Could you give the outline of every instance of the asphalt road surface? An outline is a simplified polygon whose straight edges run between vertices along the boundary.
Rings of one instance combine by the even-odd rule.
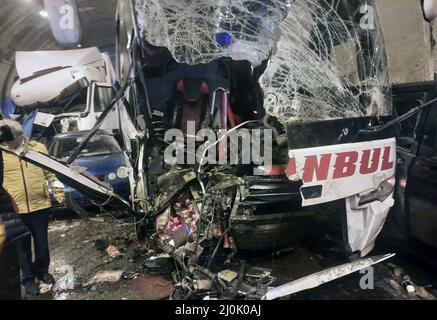
[[[51,271],[58,280],[56,285],[51,288],[41,286],[42,290],[48,292],[26,299],[144,299],[167,299],[173,289],[170,277],[145,274],[143,268],[149,249],[146,244],[137,243],[130,220],[118,220],[107,214],[103,214],[83,219],[52,221],[49,228],[49,237],[51,252]],[[409,300],[434,299],[437,295],[436,276],[415,264],[415,259],[408,259],[398,256],[375,266],[373,270],[373,285],[364,290],[360,285],[363,275],[358,273],[339,279],[315,289],[305,291],[286,298],[287,299],[317,299],[328,300],[333,299],[352,300],[388,300],[396,299]],[[327,237],[316,241],[307,239],[303,242],[282,250],[263,252],[244,252],[237,255],[234,260],[244,259],[251,265],[272,270],[272,275],[277,278],[278,283],[285,283],[317,271],[346,262],[344,255],[335,241]],[[120,271],[122,278],[116,282],[88,284],[98,271]],[[415,293],[407,293],[401,282],[408,276],[414,284]],[[120,254],[112,259],[105,250],[109,244],[118,249]],[[388,253],[376,248],[372,254]]]

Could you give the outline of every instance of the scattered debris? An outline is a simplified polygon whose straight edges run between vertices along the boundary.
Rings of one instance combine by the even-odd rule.
[[[395,267],[393,270],[393,273],[396,278],[402,278],[400,277],[404,274],[404,270],[403,269],[399,267]]]
[[[57,221],[55,222],[50,224],[48,228],[48,232],[57,232],[64,231],[64,232],[68,230],[76,227],[80,225],[80,221]]]
[[[399,267],[395,264],[390,262],[386,264],[388,265],[387,266],[391,268],[392,269],[393,269],[397,267]]]
[[[418,286],[416,289],[416,296],[417,296],[422,299],[427,300],[434,300],[437,298],[422,286]]]
[[[174,290],[172,283],[169,279],[159,275],[143,275],[131,281],[129,287],[140,295],[141,298],[147,300],[159,300],[167,298],[171,295]]]
[[[415,292],[416,291],[414,283],[411,280],[407,279],[402,281],[402,285],[409,295],[413,295]]]
[[[295,248],[294,247],[290,247],[288,248],[284,248],[279,250],[275,250],[277,251],[273,254],[276,255],[278,255],[276,256],[283,254],[283,253],[287,253],[294,252],[295,250]]]
[[[41,295],[42,294],[45,294],[51,291],[52,290],[53,284],[48,284],[41,282],[39,286],[40,290]]]
[[[105,249],[109,246],[109,242],[105,240],[99,239],[95,241],[95,246],[97,250],[101,251],[105,251]]]
[[[138,278],[138,277],[140,274],[141,273],[133,272],[125,272],[124,274],[123,272],[122,279],[126,280],[130,280]]]
[[[101,271],[97,272],[89,282],[83,285],[86,286],[91,285],[96,283],[111,282],[116,282],[120,280],[122,276],[124,271],[122,270],[115,270],[111,271]]]
[[[271,275],[272,271],[271,269],[262,268],[258,267],[250,267],[247,272],[246,275],[248,277],[254,278],[261,279],[268,277]]]
[[[271,276],[275,273],[281,276],[281,280],[293,279],[295,270],[287,266],[290,261],[286,256],[273,260],[268,253],[262,257],[243,254],[249,260],[246,271],[242,277],[241,285],[237,288],[238,277],[229,282],[219,278],[216,272],[230,270],[239,273],[240,262],[233,257],[231,261],[221,262],[228,257],[220,252],[210,269],[204,270],[210,254],[215,247],[215,242],[208,246],[208,242],[200,241],[196,251],[195,243],[188,243],[174,251],[163,253],[151,240],[146,243],[137,243],[127,247],[126,257],[131,257],[134,253],[138,255],[138,260],[131,264],[128,259],[111,259],[104,250],[111,244],[117,246],[122,253],[124,240],[129,238],[132,228],[128,226],[121,229],[110,218],[104,223],[96,225],[83,223],[80,228],[67,233],[67,237],[74,236],[78,239],[89,239],[90,245],[83,245],[81,240],[75,243],[62,241],[53,245],[53,260],[51,269],[58,283],[41,299],[116,299],[122,297],[129,299],[166,299],[170,294],[172,298],[203,299],[207,296],[209,300],[230,299],[237,289],[235,299],[260,299],[269,288],[276,287],[284,283]],[[383,299],[434,299],[432,289],[423,284],[430,282],[419,277],[414,273],[409,275],[420,284],[430,292],[423,291],[417,284],[414,295],[408,295],[401,285],[402,279],[394,279],[392,269],[378,268],[376,270],[384,271],[388,277],[383,279],[387,286],[382,286],[386,292],[381,292]],[[185,287],[178,287],[179,283],[171,279],[169,269],[167,275],[143,274],[144,263],[167,260],[172,269],[176,265],[180,273],[182,269],[173,256],[175,251],[185,253],[185,263],[188,276],[194,275],[194,279],[184,278],[180,281]],[[96,283],[84,285],[100,270],[124,270],[119,282]],[[349,298],[368,297],[355,283],[347,288],[359,288],[354,292],[345,289],[341,294]],[[309,253],[305,250],[303,257],[300,248],[296,247],[296,252],[289,257],[294,261],[300,261],[306,266]],[[58,269],[68,262],[74,269],[74,283],[69,282],[68,272]],[[203,251],[206,259],[197,260],[197,264],[203,268],[192,267],[191,261],[196,261],[194,253]],[[97,239],[101,239],[96,243],[103,243],[101,252],[97,251],[94,245]],[[60,231],[56,234],[51,234],[53,241],[59,241],[59,235],[64,231]],[[180,295],[174,294],[175,287],[179,292],[184,288],[188,288]],[[323,297],[329,299],[329,290],[322,289],[321,292],[328,291]],[[331,257],[327,253],[325,260],[330,262]],[[87,259],[76,259],[85,255]],[[65,285],[61,280],[65,275]],[[389,278],[393,280],[389,287]],[[146,280],[148,277],[157,281]],[[145,273],[151,270],[144,268]],[[162,273],[162,269],[157,268],[158,271]],[[110,263],[106,266],[103,261]],[[309,294],[311,300],[313,295]]]
[[[210,290],[212,286],[212,281],[208,279],[204,279],[202,280],[195,280],[193,283],[193,288],[196,290]]]
[[[121,254],[117,247],[113,246],[114,245],[109,245],[106,249],[107,254],[112,258],[114,258],[120,256]]]
[[[172,258],[167,254],[164,254],[152,257],[144,263],[143,268],[144,275],[145,274],[170,274],[174,269],[174,263],[173,258]]]
[[[170,259],[172,257],[168,254],[166,253],[160,253],[162,254],[155,255],[151,257],[150,256],[150,260],[166,259]]]
[[[405,281],[411,281],[411,277],[409,275],[405,275],[401,278]]]
[[[102,217],[91,217],[87,219],[90,221],[97,222],[105,222],[105,219]]]
[[[270,300],[275,299],[308,289],[317,287],[321,284],[329,282],[381,262],[393,257],[396,254],[388,254],[386,255],[370,257],[359,260],[353,261],[349,263],[329,268],[301,278],[277,287],[269,289],[263,298]]]
[[[147,256],[148,250],[146,248],[142,247],[138,248],[134,248],[132,253],[131,256],[132,259],[135,260],[139,258]]]
[[[221,279],[229,283],[231,282],[238,277],[238,273],[234,271],[230,270],[224,270],[218,273],[219,280],[220,279]]]
[[[401,292],[402,286],[396,281],[392,279],[390,279],[388,283],[389,283],[390,287],[397,292]]]

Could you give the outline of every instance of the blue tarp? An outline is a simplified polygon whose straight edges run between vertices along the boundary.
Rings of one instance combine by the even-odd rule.
[[[26,115],[23,120],[22,125],[24,132],[26,136],[31,138],[33,133],[33,128],[34,124],[33,123],[35,118],[38,111],[39,110],[35,110],[31,113]]]
[[[35,118],[38,111],[39,110],[35,110],[30,113],[24,116],[22,123],[22,125],[24,132],[28,137],[32,137],[34,124],[33,123]],[[8,118],[10,118],[11,114],[14,114],[16,107],[12,100],[9,98],[0,98],[0,110],[3,115]]]
[[[10,117],[10,114],[13,114],[16,108],[14,103],[13,102],[10,98],[0,98],[0,110],[2,114],[6,117]]]

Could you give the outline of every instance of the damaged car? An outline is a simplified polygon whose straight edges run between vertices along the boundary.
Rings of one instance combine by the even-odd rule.
[[[111,186],[115,192],[124,197],[128,198],[130,191],[125,155],[114,136],[100,129],[90,141],[85,149],[79,154],[77,159],[71,164],[79,170],[84,170],[91,174],[95,177]],[[75,131],[56,135],[49,144],[48,151],[51,156],[62,161],[66,161],[69,157],[71,153],[89,131]],[[68,186],[63,189],[66,196],[71,206],[71,201],[86,209],[94,205],[92,201],[76,190]],[[52,200],[52,204],[55,208],[61,206]],[[75,207],[79,214],[84,211]]]
[[[437,217],[434,212],[435,204],[434,193],[435,189],[437,113],[435,108],[437,100],[436,92],[437,84],[434,80],[429,82],[401,84],[393,87],[393,100],[394,110],[399,117],[404,117],[404,121],[396,125],[397,146],[398,154],[396,166],[396,172],[398,183],[396,187],[396,203],[387,222],[387,228],[383,231],[388,240],[396,240],[401,244],[402,248],[410,254],[417,255],[435,265],[435,250],[437,246]]]

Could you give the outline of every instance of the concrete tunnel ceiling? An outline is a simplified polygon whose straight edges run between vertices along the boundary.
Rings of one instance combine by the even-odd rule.
[[[2,0],[0,6],[0,18],[3,24],[3,29],[0,35],[0,40],[2,44],[0,48],[0,98],[7,97],[15,76],[14,56],[16,51],[52,50],[61,49],[52,35],[47,17],[40,15],[44,11],[43,0]],[[422,12],[412,7],[409,0],[399,0],[400,8],[395,15],[405,15],[408,11],[408,17],[414,16],[410,24],[397,25],[396,33],[390,32],[392,23],[390,13],[393,0],[376,0],[378,14],[382,20],[384,36],[389,44],[387,49],[390,62],[390,73],[395,73],[390,76],[393,83],[414,82],[429,79],[434,70],[434,65],[424,63],[429,57],[424,53],[416,56],[415,70],[406,71],[398,66],[404,66],[412,52],[405,47],[404,42],[411,42],[418,43],[419,52],[427,52],[428,45],[423,44],[426,35],[422,26]],[[77,0],[82,28],[82,47],[97,46],[100,50],[108,52],[114,59],[115,45],[115,14],[117,0]],[[408,39],[399,44],[400,39],[395,39],[398,32],[406,32],[415,26],[414,35],[408,34]],[[404,47],[403,54],[399,54],[398,47]],[[435,4],[435,0],[427,0],[427,3]],[[402,20],[408,18],[403,16]]]

